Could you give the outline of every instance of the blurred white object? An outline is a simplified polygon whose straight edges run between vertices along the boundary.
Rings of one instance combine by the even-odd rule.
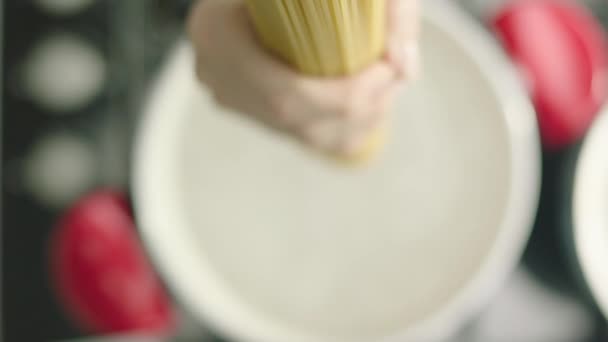
[[[82,11],[91,5],[96,1],[94,0],[36,0],[37,5],[47,12],[55,15],[64,16],[76,14]]]
[[[31,51],[23,67],[23,86],[31,99],[47,109],[57,113],[64,113],[80,109],[95,97],[102,89],[106,76],[106,64],[100,53],[89,43],[73,35],[65,33],[58,33],[45,38]]]
[[[480,319],[474,338],[468,338],[466,342],[507,341],[586,341],[594,332],[594,319],[584,306],[577,301],[554,292],[547,288],[542,286],[525,271],[518,271],[513,276],[501,294]]]
[[[608,321],[608,106],[595,122],[581,149],[576,170],[573,198],[573,232],[576,255],[584,277],[593,296]]]
[[[94,153],[84,140],[74,135],[64,132],[55,132],[44,137],[35,144],[24,162],[24,180],[26,188],[42,203],[53,208],[60,208],[74,200],[84,192],[88,190],[95,183],[97,174],[97,165]]]
[[[200,88],[193,71],[193,53],[188,45],[180,45],[152,93],[135,153],[133,201],[145,244],[177,297],[201,320],[235,340],[274,342],[379,340],[386,341],[430,341],[450,335],[487,304],[517,263],[531,228],[539,189],[540,151],[534,112],[525,91],[501,50],[481,28],[448,4],[434,6],[427,2],[422,44],[426,69],[421,80],[400,97],[391,143],[384,154],[368,168],[344,170],[260,128],[248,120],[223,112]]]

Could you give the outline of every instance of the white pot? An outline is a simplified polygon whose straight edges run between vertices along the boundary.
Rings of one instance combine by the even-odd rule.
[[[382,156],[366,169],[342,170],[291,143],[262,130],[253,123],[218,108],[195,80],[192,48],[185,42],[178,43],[150,98],[137,138],[133,179],[133,191],[136,214],[145,245],[177,300],[206,326],[233,340],[262,342],[333,341],[424,341],[446,338],[479,312],[515,267],[528,238],[537,204],[539,187],[540,149],[534,112],[506,57],[482,27],[447,3],[425,2],[423,49],[425,69],[423,78],[404,93],[395,111],[391,142]]]
[[[580,267],[580,272],[587,290],[604,317],[608,320],[608,164],[608,113],[606,109],[597,119],[583,144],[577,159],[572,187],[570,200],[567,208],[571,215],[571,220],[566,223],[570,229],[567,233],[572,239],[572,244],[575,252],[573,258],[576,266]]]

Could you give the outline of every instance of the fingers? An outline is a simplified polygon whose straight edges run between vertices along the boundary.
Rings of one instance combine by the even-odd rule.
[[[389,0],[388,7],[388,26],[387,49],[387,59],[398,69],[400,77],[409,79],[416,78],[419,72],[420,65],[418,41],[419,29],[419,0]]]
[[[403,88],[402,82],[393,82],[381,92],[372,105],[369,110],[371,114],[366,122],[363,122],[362,125],[351,127],[350,135],[344,135],[342,143],[336,146],[339,153],[346,156],[354,156],[363,152],[368,147],[373,149],[373,145],[380,142],[376,141],[381,138],[382,132],[390,119],[393,105],[398,94]]]
[[[385,113],[389,113],[393,108],[395,101],[398,97],[399,93],[404,90],[405,86],[402,82],[392,82],[377,99],[377,101],[374,107],[379,108],[381,112]]]
[[[362,94],[369,94],[373,99],[379,95],[388,87],[395,83],[397,74],[394,68],[389,64],[384,62],[380,62],[373,65],[351,80],[352,84],[356,91]]]
[[[303,78],[299,75],[300,80],[297,84],[295,91],[308,102],[314,104],[316,108],[306,108],[313,111],[307,115],[322,117],[335,116],[350,121],[360,121],[365,119],[370,106],[380,94],[396,80],[395,70],[387,62],[378,62],[355,76],[339,79],[331,79]]]
[[[298,127],[294,127],[294,134],[299,137],[307,144],[330,153],[340,155],[352,155],[365,144],[369,137],[386,120],[397,93],[402,89],[402,83],[394,78],[394,72],[386,72],[385,66],[379,65],[368,70],[352,80],[354,84],[361,81],[365,86],[361,89],[360,98],[355,102],[349,105],[346,101],[352,101],[354,97],[329,96],[325,99],[336,102],[328,102],[326,109],[328,114],[322,117],[318,116],[312,116],[308,112],[301,115],[310,119]],[[333,115],[330,114],[337,109],[334,105],[341,105],[340,110],[342,111],[357,107],[349,116],[344,116],[340,111]]]

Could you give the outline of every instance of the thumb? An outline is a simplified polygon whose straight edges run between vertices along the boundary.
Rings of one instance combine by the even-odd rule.
[[[387,9],[388,13],[387,46],[387,59],[398,71],[400,77],[409,79],[418,77],[420,69],[420,63],[418,39],[419,33],[419,5],[418,0],[388,0],[388,4]]]

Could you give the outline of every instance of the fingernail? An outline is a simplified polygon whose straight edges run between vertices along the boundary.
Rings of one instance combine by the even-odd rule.
[[[418,78],[420,74],[420,56],[419,47],[417,42],[412,42],[405,45],[403,49],[403,59],[406,70],[407,77],[412,80],[414,80]]]

